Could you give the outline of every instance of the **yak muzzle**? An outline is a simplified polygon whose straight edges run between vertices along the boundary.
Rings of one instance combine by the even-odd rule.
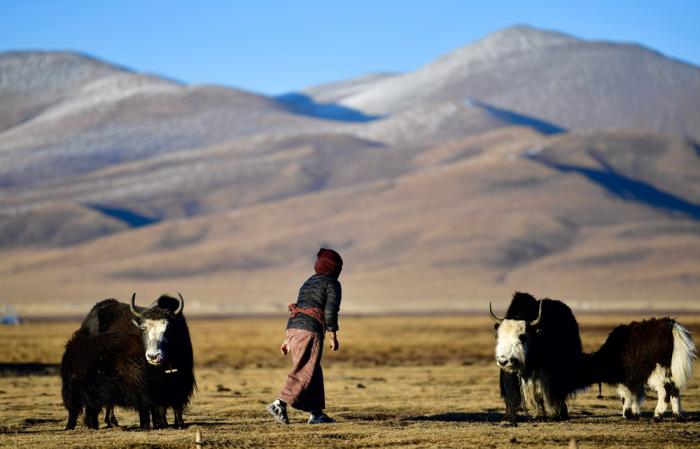
[[[164,359],[161,353],[156,353],[158,354],[146,354],[146,359],[149,364],[157,366],[162,364],[164,360]]]
[[[512,357],[509,358],[505,357],[498,357],[496,361],[498,366],[503,369],[509,371],[513,371],[517,370],[519,366],[519,362],[516,358]]]

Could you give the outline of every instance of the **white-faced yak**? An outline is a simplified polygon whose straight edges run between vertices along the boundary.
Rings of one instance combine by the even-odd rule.
[[[184,427],[182,412],[187,405],[196,387],[193,366],[193,354],[189,332],[183,315],[184,299],[162,296],[148,308],[136,307],[134,294],[129,305],[113,299],[104,300],[96,304],[85,319],[82,325],[67,342],[61,365],[63,403],[69,413],[66,429],[73,429],[79,416],[84,410],[86,427],[98,429],[98,412],[105,407],[105,420],[108,428],[117,423],[113,413],[114,405],[137,410],[140,418],[140,428],[149,428],[152,415],[154,428],[167,427],[166,408],[173,407],[176,428]]]
[[[501,392],[506,404],[506,419],[515,422],[517,410],[525,406],[534,417],[541,419],[563,420],[568,418],[566,400],[579,386],[576,379],[571,377],[571,368],[580,360],[582,348],[577,321],[569,307],[559,301],[549,299],[537,300],[529,294],[517,292],[514,296],[504,318],[499,318],[490,310],[497,331],[496,360],[501,370]]]

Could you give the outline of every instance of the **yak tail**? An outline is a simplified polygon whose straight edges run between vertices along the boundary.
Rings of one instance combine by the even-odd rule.
[[[671,376],[674,383],[677,388],[682,391],[685,387],[692,374],[693,363],[697,356],[697,351],[694,343],[689,331],[678,322],[674,322],[672,330],[673,340],[673,351],[671,365]]]

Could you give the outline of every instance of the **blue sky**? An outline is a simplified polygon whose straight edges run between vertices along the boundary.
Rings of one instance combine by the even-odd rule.
[[[565,32],[584,38],[640,43],[675,58],[700,66],[700,1],[500,1],[480,2],[443,0],[405,1],[265,1],[70,1],[0,0],[0,51],[23,49],[66,49],[79,51],[141,71],[156,73],[187,82],[222,84],[270,94],[286,92],[323,82],[349,78],[363,73],[383,71],[398,72],[413,70],[445,53],[507,26],[523,24]]]

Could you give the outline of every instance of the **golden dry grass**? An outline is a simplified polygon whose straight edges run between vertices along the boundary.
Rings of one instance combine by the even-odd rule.
[[[239,319],[190,322],[196,353],[199,390],[186,417],[188,430],[137,431],[137,413],[117,409],[122,428],[114,429],[63,431],[66,415],[60,400],[60,380],[57,375],[0,376],[0,447],[193,447],[193,434],[200,429],[206,442],[205,447],[360,447],[567,447],[572,437],[583,447],[700,447],[700,374],[697,370],[683,399],[689,418],[687,422],[650,423],[653,395],[644,407],[645,416],[639,422],[628,422],[619,417],[620,402],[611,387],[604,388],[604,399],[595,399],[596,390],[582,393],[570,403],[572,419],[564,423],[521,423],[515,428],[499,423],[503,405],[498,393],[498,370],[491,361],[494,341],[491,323],[482,317],[346,317],[342,319],[341,352],[326,352],[324,361],[329,413],[339,420],[334,426],[306,426],[305,414],[291,411],[292,426],[280,426],[266,416],[263,405],[274,398],[286,373],[286,361],[277,351],[284,324],[284,319]],[[3,328],[0,332],[0,363],[58,363],[65,340],[78,323],[38,323],[16,328]],[[581,316],[583,339],[589,349],[600,343],[613,325],[636,317]],[[693,330],[700,331],[700,316],[686,316],[679,319]]]

